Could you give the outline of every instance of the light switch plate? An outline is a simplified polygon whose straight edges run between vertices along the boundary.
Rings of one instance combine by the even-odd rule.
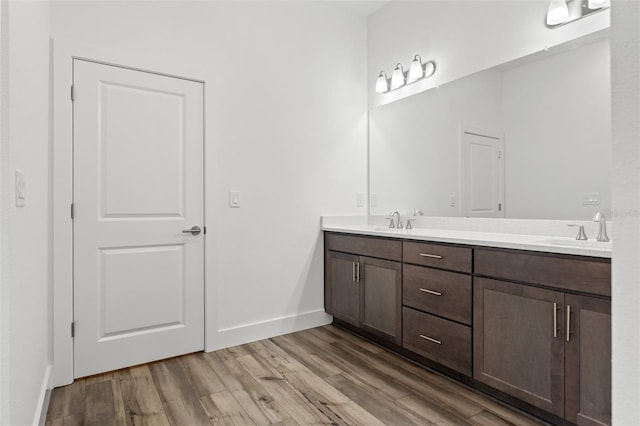
[[[371,193],[370,196],[370,206],[373,207],[377,207],[378,203],[378,195],[375,193]]]
[[[16,207],[24,207],[26,203],[26,183],[24,174],[16,169],[15,174],[15,183]]]
[[[230,192],[229,190],[229,207],[232,208],[239,208],[240,206],[240,191],[235,190],[231,190]]]
[[[365,194],[360,192],[358,192],[356,198],[356,207],[363,207],[364,205],[364,198]]]

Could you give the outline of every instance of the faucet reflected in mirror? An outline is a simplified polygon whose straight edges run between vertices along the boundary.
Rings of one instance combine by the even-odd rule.
[[[395,210],[390,213],[390,215],[386,218],[390,220],[389,227],[389,228],[393,228],[402,229],[403,227],[401,220],[401,216],[399,212],[400,211]],[[394,218],[396,218],[396,222],[394,224]]]

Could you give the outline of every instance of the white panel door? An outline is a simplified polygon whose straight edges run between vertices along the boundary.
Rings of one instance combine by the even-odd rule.
[[[472,133],[463,132],[463,160],[462,165],[464,172],[463,182],[464,215],[468,217],[504,217],[504,151],[502,138]]]
[[[195,226],[203,227],[203,85],[198,82],[74,59],[74,315],[75,327],[74,350],[74,377],[80,377],[200,350],[204,348],[204,236],[182,232]]]

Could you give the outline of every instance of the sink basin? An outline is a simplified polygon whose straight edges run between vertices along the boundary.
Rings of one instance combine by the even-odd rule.
[[[558,238],[556,239],[541,240],[540,243],[545,244],[549,244],[563,246],[585,248],[601,249],[606,250],[611,250],[612,246],[611,241],[607,242],[602,242],[594,240],[578,240],[570,238]]]

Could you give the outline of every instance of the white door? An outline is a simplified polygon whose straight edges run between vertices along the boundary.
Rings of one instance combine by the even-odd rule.
[[[74,317],[75,327],[74,350],[74,377],[80,377],[200,350],[204,348],[204,236],[182,232],[195,226],[203,227],[203,84],[193,81],[74,59]]]
[[[502,137],[491,135],[486,135],[464,131],[463,136],[462,159],[461,164],[463,172],[462,183],[462,188],[464,215],[468,217],[504,217],[504,146]]]

